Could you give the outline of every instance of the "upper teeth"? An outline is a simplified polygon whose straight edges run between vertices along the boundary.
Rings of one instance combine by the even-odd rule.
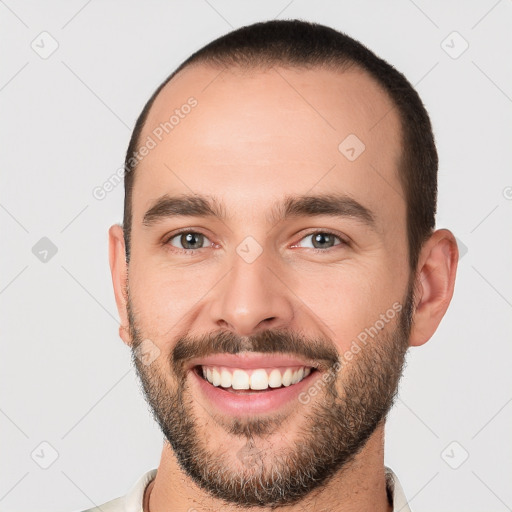
[[[295,384],[310,374],[311,370],[309,367],[278,369],[255,369],[247,370],[222,367],[202,366],[202,372],[204,377],[215,386],[220,386],[225,388],[263,390],[269,387],[274,388]]]

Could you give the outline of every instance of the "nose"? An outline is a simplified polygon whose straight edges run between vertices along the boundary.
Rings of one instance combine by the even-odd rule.
[[[211,318],[217,327],[228,329],[241,336],[249,336],[261,330],[283,328],[288,327],[293,320],[294,312],[292,299],[293,295],[280,278],[276,277],[277,272],[271,269],[266,258],[262,255],[250,264],[235,255],[233,265],[229,273],[216,288],[210,311]]]

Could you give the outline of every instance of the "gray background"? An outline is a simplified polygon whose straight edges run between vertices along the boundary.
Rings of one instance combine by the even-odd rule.
[[[453,302],[435,335],[425,346],[411,349],[396,406],[389,415],[385,462],[397,473],[413,511],[503,511],[512,509],[512,420],[511,333],[512,189],[511,161],[512,71],[510,66],[512,7],[511,1],[450,2],[290,1],[240,2],[211,0],[183,2],[74,0],[63,2],[22,2],[0,1],[3,54],[0,80],[1,126],[1,159],[0,218],[2,239],[0,287],[1,331],[0,377],[2,393],[0,407],[1,444],[0,505],[1,510],[73,511],[87,508],[125,494],[143,472],[158,466],[162,439],[140,392],[128,349],[118,336],[118,320],[108,263],[107,230],[111,224],[122,221],[123,185],[119,185],[100,202],[91,193],[121,167],[134,120],[152,91],[184,58],[209,41],[235,27],[273,18],[300,18],[323,23],[350,34],[398,68],[416,86],[431,116],[440,155],[438,227],[449,227],[461,242],[461,257]]]

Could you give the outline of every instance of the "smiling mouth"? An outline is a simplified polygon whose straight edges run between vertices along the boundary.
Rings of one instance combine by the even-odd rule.
[[[246,370],[231,368],[206,366],[198,365],[193,368],[194,373],[213,387],[217,388],[228,393],[244,395],[267,393],[288,387],[292,387],[306,379],[312,378],[310,376],[319,370],[313,367],[281,368],[265,368]]]

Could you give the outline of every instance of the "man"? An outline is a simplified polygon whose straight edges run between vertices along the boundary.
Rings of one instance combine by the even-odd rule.
[[[330,28],[297,20],[256,23],[223,36],[192,55],[155,92],[136,123],[126,158],[124,223],[110,227],[110,263],[117,306],[121,317],[120,336],[129,347],[146,396],[165,437],[160,466],[144,474],[126,496],[101,505],[102,511],[215,511],[255,510],[410,511],[396,474],[384,465],[384,424],[395,397],[407,350],[431,339],[452,298],[458,255],[455,238],[447,229],[435,230],[438,160],[429,118],[419,97],[404,76],[353,39]]]

